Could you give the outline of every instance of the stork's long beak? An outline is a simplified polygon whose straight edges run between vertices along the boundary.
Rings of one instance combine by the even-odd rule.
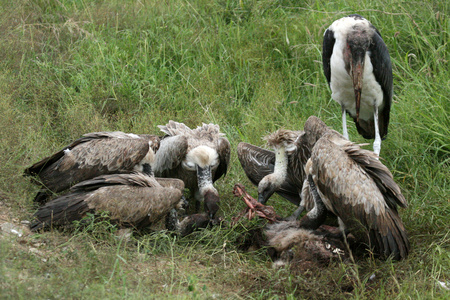
[[[213,186],[211,166],[207,166],[202,168],[197,165],[197,177],[199,189],[200,192],[203,197],[204,201],[205,210],[208,214],[210,218],[213,218],[217,211],[218,211],[219,207],[218,203],[220,200],[217,190]]]
[[[355,94],[357,122],[359,122],[360,105],[362,88],[363,84],[363,78],[365,58],[365,52],[361,53],[357,50],[356,53],[352,53],[351,68],[351,73],[353,82],[354,92]]]

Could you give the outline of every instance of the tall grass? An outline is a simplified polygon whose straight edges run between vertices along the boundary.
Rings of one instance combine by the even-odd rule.
[[[381,154],[409,202],[409,207],[400,212],[412,241],[412,253],[405,262],[384,262],[368,259],[353,266],[336,264],[318,273],[295,274],[285,270],[272,270],[265,252],[243,253],[233,244],[245,226],[213,228],[180,240],[163,232],[138,236],[127,242],[100,226],[101,238],[90,230],[71,233],[54,231],[15,239],[0,238],[0,285],[3,298],[94,298],[245,298],[256,299],[279,298],[446,298],[450,294],[437,283],[450,281],[450,203],[449,36],[448,1],[405,2],[397,0],[364,1],[214,0],[134,1],[40,0],[0,1],[0,112],[0,205],[2,220],[29,219],[34,210],[31,200],[37,189],[21,176],[23,169],[87,132],[113,130],[141,133],[158,133],[157,126],[173,119],[194,127],[204,122],[217,122],[235,149],[240,140],[263,146],[262,136],[279,128],[300,129],[309,115],[317,115],[333,128],[340,130],[340,109],[330,96],[321,65],[321,47],[323,32],[334,20],[351,13],[361,13],[379,29],[390,51],[394,74],[394,99],[389,136],[383,143]],[[221,215],[228,221],[244,207],[230,193],[235,182],[242,182],[254,193],[233,151],[228,176],[216,183],[222,198]],[[295,208],[280,198],[271,202],[281,214],[288,215]],[[350,138],[357,142],[366,142],[349,122]]]

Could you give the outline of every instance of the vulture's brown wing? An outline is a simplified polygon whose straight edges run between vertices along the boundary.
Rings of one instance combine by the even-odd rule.
[[[188,146],[188,142],[186,136],[168,136],[161,140],[159,149],[156,155],[154,164],[152,164],[152,168],[156,176],[163,176],[179,166],[186,155]]]
[[[67,225],[72,223],[73,221],[82,219],[88,212],[94,212],[98,213],[103,211],[108,212],[111,220],[125,226],[130,226],[140,228],[147,226],[159,220],[178,204],[182,195],[182,191],[176,188],[162,186],[155,180],[143,174],[120,174],[118,175],[106,175],[79,184],[73,187],[71,193],[57,198],[40,207],[34,216],[36,220],[31,226],[32,231],[44,229],[54,226]]]
[[[217,151],[219,158],[219,164],[214,174],[213,182],[226,175],[229,165],[230,160],[231,148],[230,142],[226,138],[222,137],[218,139]]]
[[[366,170],[353,158],[348,155],[349,148],[357,147],[346,140],[336,141],[336,135],[326,134],[315,145],[311,154],[313,179],[320,192],[323,201],[327,208],[342,220],[348,230],[363,242],[367,243],[370,247],[374,247],[377,253],[386,257],[391,255],[396,259],[401,259],[406,257],[409,251],[409,243],[405,229],[396,210],[390,207],[376,182]],[[364,156],[366,151],[368,156],[372,155],[369,150],[360,150],[359,155]],[[361,157],[359,160],[365,159]]]
[[[95,177],[104,174],[131,172],[134,166],[142,160],[149,152],[149,141],[134,135],[129,135],[119,132],[107,133],[90,133],[81,138],[62,150],[47,158],[39,162],[26,170],[27,174],[37,174],[43,186],[54,192],[59,192],[65,190],[75,183]]]
[[[261,148],[247,143],[242,142],[238,144],[237,154],[242,167],[248,178],[254,185],[258,186],[259,182],[266,176],[274,172],[275,158],[275,153],[266,149]],[[300,202],[299,190],[295,184],[288,177],[282,184],[280,188],[276,193],[293,203],[298,205]]]

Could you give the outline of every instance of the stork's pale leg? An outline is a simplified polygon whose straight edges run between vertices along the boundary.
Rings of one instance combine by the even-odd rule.
[[[381,148],[381,138],[379,133],[378,116],[378,108],[375,104],[374,106],[374,119],[375,135],[375,139],[373,145],[374,153],[378,155],[379,155]]]
[[[346,139],[349,139],[347,128],[346,117],[346,111],[344,107],[345,106],[341,106],[342,116],[343,135]]]

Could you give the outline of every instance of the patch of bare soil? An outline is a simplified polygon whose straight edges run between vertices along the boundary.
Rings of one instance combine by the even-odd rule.
[[[8,198],[5,194],[0,191],[0,237],[4,237],[10,235],[14,235],[20,237],[31,234],[29,229],[27,221],[21,221],[13,215],[11,208],[8,202]]]
[[[0,239],[4,242],[11,243],[14,249],[15,249],[27,252],[39,258],[44,262],[52,255],[53,251],[48,250],[44,250],[47,241],[40,239],[31,239],[32,233],[29,228],[29,221],[17,218],[13,212],[9,203],[8,198],[5,194],[0,192]]]

